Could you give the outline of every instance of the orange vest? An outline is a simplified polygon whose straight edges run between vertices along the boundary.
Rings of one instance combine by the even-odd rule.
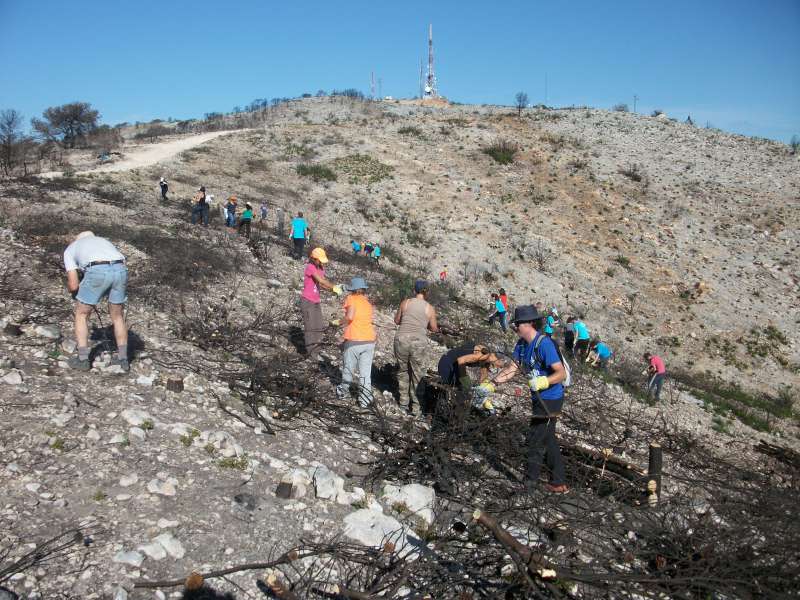
[[[344,304],[345,314],[350,306],[354,307],[354,318],[346,327],[344,331],[344,339],[348,341],[375,341],[376,335],[372,322],[373,316],[373,308],[366,296],[362,294],[350,294],[346,299]]]

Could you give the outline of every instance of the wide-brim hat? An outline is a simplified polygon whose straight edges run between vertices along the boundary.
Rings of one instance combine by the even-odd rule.
[[[535,321],[544,318],[544,315],[540,314],[533,305],[524,305],[516,308],[514,312],[514,318],[512,319],[512,323],[527,322]]]
[[[354,291],[362,289],[368,289],[368,285],[363,277],[352,277],[350,284],[345,286],[346,291]]]
[[[415,293],[419,294],[420,293],[424,290],[428,288],[429,286],[427,281],[423,279],[419,279],[415,281],[414,288]]]

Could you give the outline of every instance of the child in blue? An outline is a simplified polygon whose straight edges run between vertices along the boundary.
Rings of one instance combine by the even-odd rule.
[[[551,473],[547,489],[554,493],[565,493],[569,490],[565,483],[565,470],[555,433],[556,421],[563,407],[564,391],[562,382],[567,375],[553,341],[542,332],[544,325],[544,317],[534,306],[519,306],[515,311],[513,323],[520,337],[513,352],[514,361],[497,376],[492,383],[501,383],[511,380],[520,370],[528,377],[528,384],[531,390],[532,412],[531,426],[527,435],[528,457],[526,473],[526,486],[529,490],[538,484],[543,457]]]
[[[613,354],[612,350],[598,338],[592,350],[594,357],[592,364],[594,366],[599,366],[600,369],[605,370]]]

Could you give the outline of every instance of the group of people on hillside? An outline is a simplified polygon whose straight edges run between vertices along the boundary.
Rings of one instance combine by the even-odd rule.
[[[362,255],[373,259],[378,264],[382,255],[382,251],[380,245],[374,242],[364,242],[363,244],[355,240],[351,239],[350,242],[352,251],[356,255]]]

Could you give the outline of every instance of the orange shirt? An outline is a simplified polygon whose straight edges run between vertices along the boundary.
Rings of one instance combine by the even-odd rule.
[[[344,334],[344,339],[348,341],[375,341],[376,335],[372,322],[373,316],[373,308],[366,296],[362,294],[349,294],[344,303],[345,314],[351,305],[354,309],[354,319],[345,327]]]

